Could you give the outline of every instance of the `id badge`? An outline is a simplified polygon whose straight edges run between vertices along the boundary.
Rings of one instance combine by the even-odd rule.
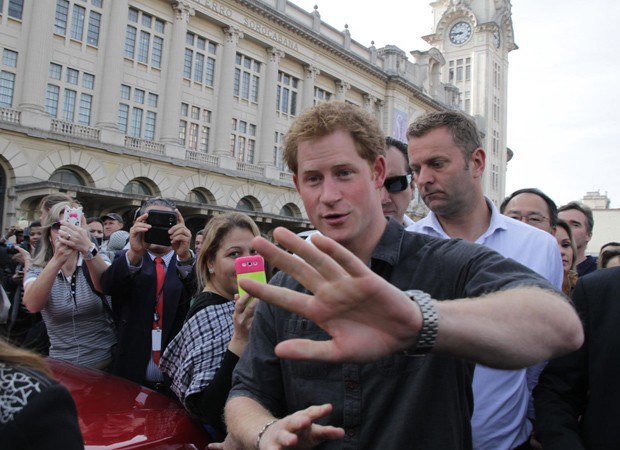
[[[161,351],[162,330],[160,329],[153,329],[152,332],[152,351]]]

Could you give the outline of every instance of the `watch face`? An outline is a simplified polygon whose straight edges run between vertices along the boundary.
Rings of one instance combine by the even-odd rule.
[[[496,48],[499,48],[501,43],[501,36],[499,30],[497,30],[493,32],[493,41]]]
[[[449,36],[451,42],[455,44],[462,44],[468,41],[472,34],[472,26],[467,22],[458,22],[450,29]]]

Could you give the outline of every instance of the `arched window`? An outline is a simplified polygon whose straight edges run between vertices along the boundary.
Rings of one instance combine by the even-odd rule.
[[[49,180],[51,181],[74,185],[85,186],[86,184],[82,177],[75,172],[66,168],[62,168],[57,170],[50,176]]]
[[[202,192],[196,189],[190,191],[187,197],[188,202],[203,204],[209,204],[209,202],[207,196]]]
[[[295,217],[295,214],[292,208],[288,205],[284,205],[281,209],[280,211],[280,215],[286,217]]]
[[[241,198],[243,199],[240,199],[236,206],[236,209],[248,211],[254,211],[254,207],[252,203],[247,199],[245,198]]]
[[[152,192],[151,191],[146,184],[137,180],[132,180],[124,187],[123,192],[127,194],[136,195],[142,195],[151,196]]]

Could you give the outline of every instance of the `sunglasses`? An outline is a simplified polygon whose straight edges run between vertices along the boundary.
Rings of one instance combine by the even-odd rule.
[[[61,225],[61,223],[59,222],[54,222],[50,227],[50,229],[54,231],[58,231],[60,229]]]
[[[407,175],[391,177],[385,179],[384,186],[388,192],[392,193],[396,193],[404,191],[410,185],[412,178],[412,174],[407,174]]]

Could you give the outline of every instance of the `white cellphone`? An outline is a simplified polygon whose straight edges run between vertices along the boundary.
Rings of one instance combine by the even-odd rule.
[[[64,212],[64,221],[70,223],[78,227],[81,227],[82,207],[73,208],[66,205]]]

